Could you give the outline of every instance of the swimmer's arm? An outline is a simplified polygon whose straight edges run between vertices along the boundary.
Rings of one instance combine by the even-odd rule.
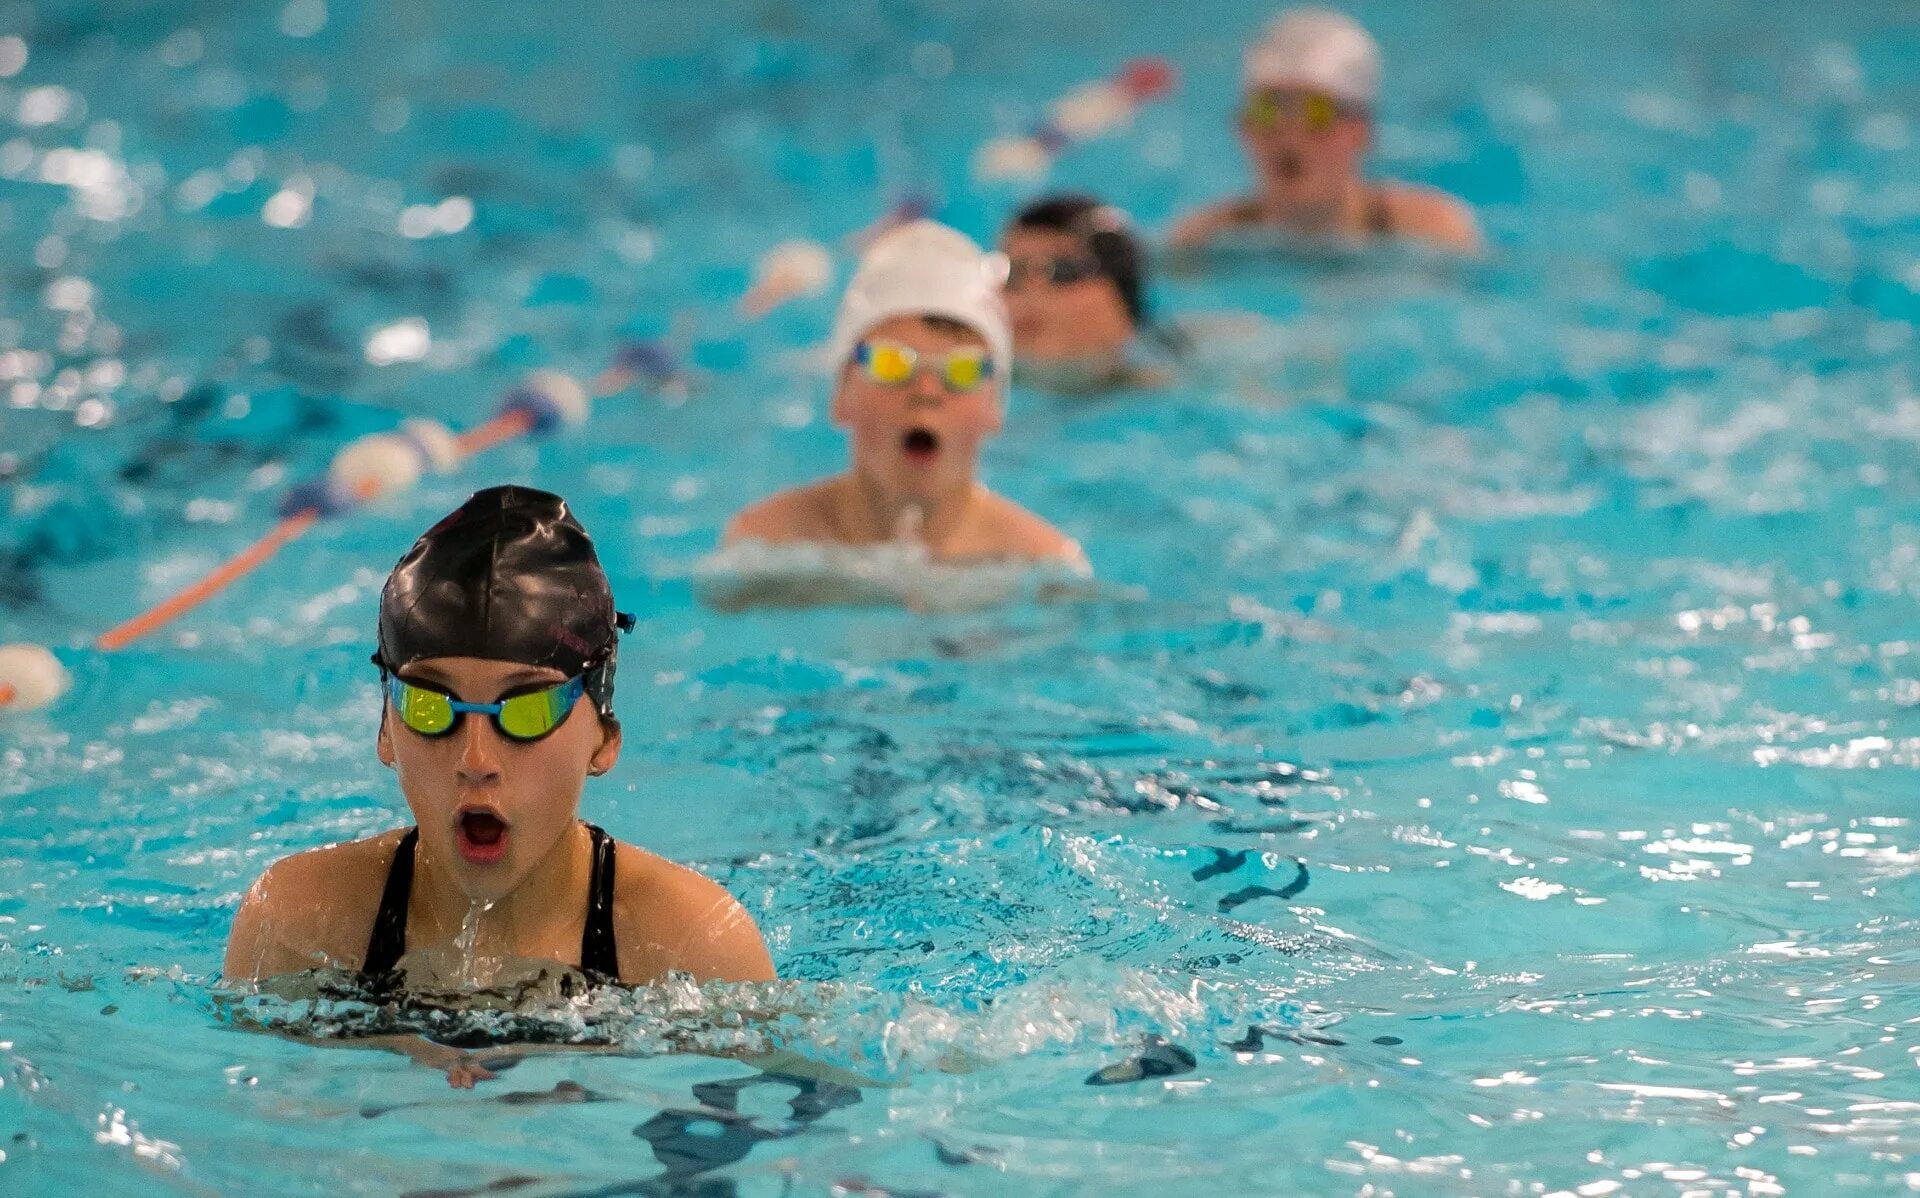
[[[751,505],[737,513],[727,524],[722,535],[722,546],[745,541],[780,544],[796,541],[825,541],[834,539],[825,507],[830,482],[809,485],[784,491]]]
[[[1484,250],[1484,241],[1477,221],[1470,207],[1453,196],[1426,187],[1401,187],[1395,189],[1393,217],[1396,231],[1403,235],[1420,239],[1432,245],[1464,254],[1477,254]]]
[[[249,891],[235,917],[222,968],[223,978],[232,983],[256,981],[318,968],[345,967],[324,949],[317,934],[316,913],[311,909],[301,910],[276,898],[297,889],[297,880],[288,881],[285,861],[269,869]]]
[[[222,973],[231,982],[247,982],[319,968],[354,970],[360,968],[388,864],[401,833],[400,829],[373,837],[304,851],[271,864],[250,889],[235,916]]]
[[[677,954],[680,962],[675,966],[701,981],[744,982],[771,982],[778,978],[762,934],[746,910],[720,887],[700,877],[714,893],[693,896],[692,905],[706,904],[704,912],[690,921],[688,926],[699,930],[690,935]]]
[[[343,1041],[313,1040],[316,1045],[343,1047],[370,1047],[405,1056],[415,1063],[446,1074],[450,1087],[470,1090],[479,1081],[491,1080],[528,1057],[569,1053],[573,1054],[620,1055],[626,1051],[619,1045],[593,1044],[503,1044],[475,1050],[460,1049],[440,1044],[421,1036],[394,1034]]]
[[[724,527],[720,542],[723,547],[747,541],[774,543],[780,539],[774,522],[766,511],[767,504],[758,504],[736,514]]]
[[[696,872],[630,846],[622,846],[615,914],[616,927],[629,930],[620,953],[622,979],[630,984],[652,984],[674,971],[690,974],[696,982],[772,982],[777,976],[764,939],[752,918],[725,888]]]
[[[317,1048],[374,1049],[406,1057],[416,1064],[445,1074],[450,1086],[457,1089],[472,1089],[477,1082],[495,1078],[499,1071],[512,1067],[525,1056],[564,1051],[610,1051],[603,1046],[581,1045],[503,1045],[479,1051],[461,1049],[438,1043],[423,1036],[399,1033],[346,1038],[304,1035],[262,1028],[279,1037]]]
[[[259,883],[249,892],[236,915],[227,946],[222,969],[223,977],[229,984],[261,980],[278,975],[298,972],[312,965],[301,961],[299,954],[270,932],[272,921]]]
[[[1010,501],[1001,500],[1000,516],[1004,521],[1004,535],[1007,539],[1006,552],[1001,555],[1049,565],[1063,566],[1072,571],[1089,575],[1093,572],[1083,546],[1048,521]]]

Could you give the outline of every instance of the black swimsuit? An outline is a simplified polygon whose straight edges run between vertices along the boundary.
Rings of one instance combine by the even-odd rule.
[[[361,971],[363,981],[386,988],[392,984],[399,961],[406,951],[409,906],[418,828],[410,828],[395,848]],[[597,826],[587,824],[592,840],[592,862],[585,924],[581,944],[579,966],[591,985],[618,981],[620,972],[613,923],[613,903],[616,875],[616,841]]]
[[[1385,189],[1368,189],[1363,223],[1368,235],[1374,237],[1391,237],[1397,233],[1391,202]],[[1253,199],[1243,200],[1238,215],[1237,224],[1260,226],[1264,224],[1263,213],[1260,201]]]

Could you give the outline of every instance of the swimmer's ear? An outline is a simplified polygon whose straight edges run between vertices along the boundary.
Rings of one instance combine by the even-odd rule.
[[[394,768],[395,760],[388,722],[386,706],[384,703],[376,739],[376,751],[379,760],[389,768]]]
[[[622,731],[618,720],[603,717],[601,721],[602,736],[599,744],[590,760],[590,773],[595,776],[605,775],[617,762],[622,748]]]

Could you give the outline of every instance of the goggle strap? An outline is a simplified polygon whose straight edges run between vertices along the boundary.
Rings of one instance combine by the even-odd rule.
[[[603,719],[614,719],[612,710],[615,677],[617,670],[617,653],[610,653],[605,660],[589,667],[582,676],[585,692]]]

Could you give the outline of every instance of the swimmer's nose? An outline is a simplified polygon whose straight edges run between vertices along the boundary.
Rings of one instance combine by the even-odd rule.
[[[498,735],[487,720],[468,718],[457,733],[460,743],[460,750],[456,765],[457,780],[462,787],[481,788],[497,784],[501,779]]]
[[[910,402],[916,405],[938,405],[947,395],[945,384],[933,370],[923,370],[915,374],[910,391]]]

